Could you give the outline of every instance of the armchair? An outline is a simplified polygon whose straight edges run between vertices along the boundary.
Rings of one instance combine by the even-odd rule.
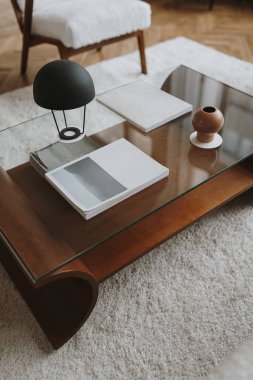
[[[144,34],[143,30],[149,27],[151,23],[151,9],[149,4],[139,0],[39,0],[11,0],[12,5],[23,37],[23,42],[20,71],[23,76],[26,73],[28,60],[29,48],[38,44],[47,43],[57,45],[61,59],[68,59],[70,56],[93,49],[100,49],[102,46],[132,37],[137,37],[141,63],[141,69],[143,73],[147,73],[145,54]]]

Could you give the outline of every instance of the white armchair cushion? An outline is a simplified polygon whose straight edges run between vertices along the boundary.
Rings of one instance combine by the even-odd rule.
[[[151,23],[151,6],[144,1],[136,0],[44,0],[35,0],[34,5],[32,27],[32,33],[43,36],[54,38],[62,41],[65,46],[74,48],[78,48],[103,41],[104,40],[123,35],[131,32],[148,28]],[[24,10],[24,0],[19,0],[20,7]]]

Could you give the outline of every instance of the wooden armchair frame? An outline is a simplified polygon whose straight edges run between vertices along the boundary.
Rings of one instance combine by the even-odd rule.
[[[140,53],[141,69],[142,73],[147,74],[147,67],[146,63],[145,50],[144,31],[140,30],[127,34],[113,38],[101,41],[101,42],[90,45],[85,46],[78,49],[70,48],[65,46],[60,40],[40,35],[32,34],[31,29],[32,25],[33,5],[33,0],[26,0],[25,5],[25,9],[23,13],[16,0],[11,0],[11,1],[16,17],[20,30],[23,35],[23,42],[21,59],[20,74],[23,75],[26,73],[28,60],[29,50],[30,47],[44,43],[52,44],[58,47],[59,53],[61,59],[68,59],[70,56],[91,50],[96,49],[101,49],[103,46],[126,39],[134,37],[137,37],[139,51]]]

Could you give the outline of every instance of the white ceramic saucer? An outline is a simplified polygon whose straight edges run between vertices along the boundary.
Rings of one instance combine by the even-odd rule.
[[[192,144],[200,148],[207,149],[213,149],[218,147],[222,144],[223,140],[221,136],[217,133],[216,133],[214,138],[212,142],[206,143],[200,142],[197,138],[197,133],[195,130],[190,136],[190,140]]]

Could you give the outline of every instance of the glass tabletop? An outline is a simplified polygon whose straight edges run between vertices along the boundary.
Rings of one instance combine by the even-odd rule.
[[[54,199],[54,205],[50,204],[47,206],[59,210],[59,206],[65,208],[63,213],[55,216],[52,221],[48,220],[45,202],[39,211],[43,220],[47,220],[47,224],[63,235],[64,239],[73,250],[73,255],[63,259],[59,258],[56,265],[31,274],[34,279],[38,280],[79,256],[84,254],[103,242],[112,237],[186,193],[190,191],[253,154],[253,97],[186,67],[180,66],[170,73],[169,71],[148,76],[145,80],[171,94],[192,104],[194,111],[203,106],[216,106],[222,111],[225,119],[224,126],[220,133],[223,139],[223,143],[219,148],[207,150],[198,148],[192,145],[189,138],[193,130],[192,125],[192,113],[185,115],[150,132],[145,133],[126,122],[120,117],[95,101],[87,106],[86,133],[98,147],[109,143],[123,137],[128,140],[156,160],[170,169],[169,178],[160,181],[90,220],[86,221],[59,195]],[[0,131],[0,166],[7,170],[27,161],[30,153],[57,142],[58,138],[51,113],[47,114],[12,127]],[[70,120],[81,117],[81,111],[74,112],[69,116]],[[45,181],[45,193],[54,191]],[[79,143],[74,151],[80,154],[82,147]],[[63,219],[64,212],[68,217],[68,223]],[[82,239],[77,238],[77,233],[82,234]]]

